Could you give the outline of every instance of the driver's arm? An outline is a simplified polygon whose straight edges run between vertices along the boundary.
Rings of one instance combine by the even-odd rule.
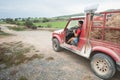
[[[79,35],[74,31],[76,30],[73,30],[74,36],[77,37]]]
[[[78,28],[76,33],[74,29],[73,33],[74,31],[74,36],[76,37],[80,34],[81,30],[79,29]]]

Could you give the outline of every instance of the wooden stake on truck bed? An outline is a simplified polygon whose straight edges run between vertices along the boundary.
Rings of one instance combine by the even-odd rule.
[[[86,37],[85,48],[85,52],[83,53],[86,53],[86,49],[88,45],[89,47],[90,41],[90,37],[92,24],[93,17],[93,13],[91,13],[87,15],[88,19],[87,29],[86,27],[87,31],[86,32]]]
[[[84,53],[86,53],[86,49],[88,45],[89,47],[90,41],[90,36],[92,24],[94,13],[97,9],[98,5],[92,5],[94,6],[90,6],[85,8],[86,16],[87,20],[86,18],[88,25],[87,23],[86,28],[87,32],[85,38],[86,36],[85,49]]]

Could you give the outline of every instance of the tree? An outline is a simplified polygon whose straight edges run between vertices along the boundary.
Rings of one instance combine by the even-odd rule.
[[[34,23],[41,22],[38,20],[33,20]]]
[[[45,23],[45,22],[49,22],[50,20],[47,18],[43,18],[42,22]]]
[[[15,24],[15,21],[11,18],[7,18],[5,19],[6,23]]]
[[[15,21],[18,21],[18,18],[15,18]]]
[[[33,26],[33,22],[31,21],[27,21],[29,20],[25,21],[25,26],[28,26],[26,27],[31,28]]]
[[[22,18],[23,23],[25,21],[27,20],[24,18]]]

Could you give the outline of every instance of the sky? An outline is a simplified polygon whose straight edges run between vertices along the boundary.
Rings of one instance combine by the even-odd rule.
[[[0,18],[14,18],[23,17],[21,18],[28,17],[52,17],[66,15],[79,13],[84,12],[84,8],[87,6],[96,4],[100,4],[99,5],[97,12],[103,11],[109,9],[120,9],[120,0],[0,0]]]

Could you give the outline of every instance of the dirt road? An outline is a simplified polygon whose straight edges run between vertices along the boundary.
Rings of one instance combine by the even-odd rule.
[[[52,35],[51,32],[45,31],[23,31],[17,32],[13,31],[12,33],[16,35],[14,36],[7,37],[0,39],[0,43],[4,42],[8,42],[21,41],[25,43],[28,43],[34,46],[38,51],[40,53],[44,54],[44,58],[42,59],[35,59],[26,63],[23,63],[17,66],[9,67],[11,68],[1,70],[0,73],[0,80],[17,80],[22,76],[26,77],[27,79],[28,80],[103,80],[94,75],[90,68],[89,60],[88,60],[73,53],[66,50],[64,50],[60,52],[54,52],[52,48],[51,35]],[[109,80],[118,80],[120,79],[119,74],[120,76],[120,72],[116,72],[118,73],[111,79]]]

